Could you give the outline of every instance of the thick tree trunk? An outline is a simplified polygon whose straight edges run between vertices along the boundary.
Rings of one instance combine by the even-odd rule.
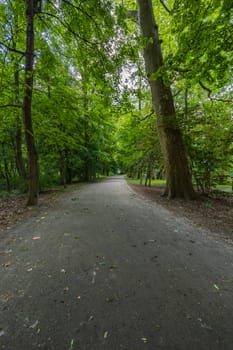
[[[16,165],[19,176],[23,179],[26,179],[26,171],[24,162],[22,154],[22,117],[20,113],[17,113],[16,118],[16,129],[14,138],[13,143],[15,151],[16,161]],[[19,73],[20,69],[19,62],[17,55],[15,55],[14,60],[14,75],[15,97],[15,103],[16,105],[20,105],[20,79]],[[13,33],[12,42],[14,51],[15,50],[17,50],[17,44],[19,40],[18,36],[20,31],[19,24],[19,16],[17,12],[17,10],[14,14]]]
[[[35,144],[32,122],[32,113],[31,108],[32,104],[33,84],[33,75],[34,53],[34,18],[37,0],[25,0],[26,10],[26,51],[25,74],[25,90],[23,106],[23,114],[24,118],[25,134],[28,157],[29,179],[29,192],[27,205],[35,205],[38,203],[39,185],[39,178],[38,161],[37,152]]]
[[[145,44],[144,55],[146,70],[150,85],[151,90],[153,107],[157,118],[157,127],[161,146],[165,163],[165,173],[167,182],[165,194],[170,198],[176,197],[193,198],[194,194],[188,162],[181,133],[176,116],[173,99],[170,87],[165,85],[159,71],[163,65],[162,54],[159,37],[158,28],[154,16],[152,4],[152,0],[137,0],[139,7],[139,12],[140,26],[142,35],[147,41]],[[157,72],[158,76],[154,77]]]

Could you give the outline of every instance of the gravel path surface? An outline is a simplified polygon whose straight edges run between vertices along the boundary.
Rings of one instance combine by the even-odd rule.
[[[233,245],[217,236],[211,236],[191,226],[189,222],[176,217],[161,207],[136,195],[128,186],[122,176],[117,176],[97,183],[84,186],[79,190],[61,195],[52,207],[42,211],[11,229],[0,243],[0,349],[15,350],[31,350],[35,349],[52,350],[159,350],[233,350]]]

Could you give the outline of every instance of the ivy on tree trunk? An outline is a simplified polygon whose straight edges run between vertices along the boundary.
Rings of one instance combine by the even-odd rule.
[[[172,95],[170,87],[165,85],[160,71],[163,65],[162,51],[159,36],[158,26],[155,21],[153,9],[151,0],[137,0],[139,8],[139,14],[140,26],[142,35],[145,40],[144,55],[146,70],[151,90],[153,107],[157,118],[157,126],[162,152],[164,157],[165,165],[166,187],[165,194],[170,198],[178,197],[189,198],[194,198],[194,192],[191,179],[191,175],[183,141],[182,136],[177,119]]]

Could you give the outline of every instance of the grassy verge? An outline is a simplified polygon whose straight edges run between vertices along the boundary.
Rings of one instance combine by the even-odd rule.
[[[151,185],[165,185],[166,181],[166,180],[157,179],[153,179],[152,181],[151,179]],[[130,184],[140,184],[140,180],[139,179],[135,179],[127,178],[126,176],[126,181]],[[145,179],[143,179],[142,184],[144,184],[145,183]]]

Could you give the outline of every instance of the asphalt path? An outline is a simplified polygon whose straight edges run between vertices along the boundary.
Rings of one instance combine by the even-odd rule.
[[[148,200],[141,198],[130,189],[122,176],[117,176],[97,183],[86,185],[80,189],[59,196],[51,207],[42,209],[23,222],[10,229],[0,243],[0,349],[15,350],[31,350],[35,349],[52,350],[155,350],[159,349],[172,350],[233,350],[233,244],[216,235],[209,234],[198,229],[189,222],[176,217],[163,208]]]

